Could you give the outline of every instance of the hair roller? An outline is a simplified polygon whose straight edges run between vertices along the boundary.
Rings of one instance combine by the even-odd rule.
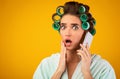
[[[81,14],[80,17],[81,21],[84,22],[85,22],[92,17],[90,13],[83,13],[85,14]]]
[[[81,5],[79,8],[79,13],[85,13],[89,11],[89,7],[86,5]]]
[[[94,36],[96,33],[96,29],[94,28],[89,32]]]
[[[89,12],[90,7],[88,5],[84,5],[86,9],[86,12]]]
[[[91,21],[95,27],[96,24],[96,20],[93,18],[92,17]]]
[[[56,13],[54,15],[53,13],[52,20],[55,22],[60,22],[61,17]],[[57,18],[56,19],[56,17],[57,17]]]
[[[52,26],[54,29],[55,30],[59,30],[60,28],[60,26],[58,22],[54,22],[52,25]]]
[[[58,6],[56,10],[56,13],[60,16],[62,16],[64,13],[64,6]],[[63,12],[60,11],[63,10]]]
[[[83,22],[82,25],[82,29],[84,30],[88,30],[90,27],[90,23],[88,22]]]
[[[82,4],[79,8],[79,13],[85,13],[86,9]]]

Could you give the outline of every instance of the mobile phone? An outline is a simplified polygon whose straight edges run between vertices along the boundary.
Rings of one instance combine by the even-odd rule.
[[[83,44],[85,47],[87,43],[89,47],[90,49],[91,42],[92,44],[93,36],[90,32],[87,32],[84,39]]]

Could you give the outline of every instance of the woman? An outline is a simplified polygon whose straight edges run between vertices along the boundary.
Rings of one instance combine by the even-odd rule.
[[[54,22],[53,25],[54,29],[59,31],[60,34],[62,39],[61,42],[61,49],[60,53],[55,54],[49,57],[44,59],[40,64],[37,69],[33,77],[33,79],[116,79],[116,77],[114,71],[112,67],[106,60],[102,59],[99,55],[94,55],[96,54],[91,55],[88,44],[84,45],[83,46],[83,41],[87,32],[89,32],[93,35],[95,34],[95,30],[94,26],[95,24],[95,20],[89,12],[89,7],[86,5],[76,2],[72,1],[70,2],[66,2],[64,6],[59,6],[55,14],[53,14],[52,18]],[[56,16],[58,17],[60,18],[56,18]]]

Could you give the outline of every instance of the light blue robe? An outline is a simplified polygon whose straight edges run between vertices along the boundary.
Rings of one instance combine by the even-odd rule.
[[[92,62],[90,68],[93,79],[116,79],[115,73],[112,67],[107,61],[103,59],[98,55],[94,55],[96,54],[92,55]],[[52,76],[55,72],[58,66],[59,62],[60,55],[58,52],[57,54],[53,54],[53,55],[42,60],[42,61],[38,66],[38,67],[35,72],[33,76],[33,79],[51,79]],[[76,68],[73,74],[71,79],[84,79],[83,75],[81,71],[81,63],[80,61]],[[68,76],[67,71],[66,69],[61,78],[62,79],[68,79]]]

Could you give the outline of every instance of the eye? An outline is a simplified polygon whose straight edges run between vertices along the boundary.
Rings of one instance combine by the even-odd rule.
[[[72,29],[75,30],[79,29],[79,26],[78,25],[74,25],[73,24]]]
[[[60,29],[63,30],[65,29],[65,26],[60,26]]]

